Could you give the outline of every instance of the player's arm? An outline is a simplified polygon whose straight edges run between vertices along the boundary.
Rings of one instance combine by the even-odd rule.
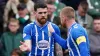
[[[63,51],[61,46],[57,43],[55,43],[55,52],[56,56],[63,56]],[[59,27],[58,26],[54,26],[56,27],[54,28],[57,35],[58,34],[60,36],[61,36]]]
[[[67,49],[67,41],[60,37],[59,34],[56,33],[56,32],[51,25],[50,23],[48,26],[49,27],[49,31],[50,31],[52,36],[59,45],[60,43],[60,47],[61,46],[65,49]]]
[[[26,25],[28,26],[25,26],[23,32],[23,36],[24,42],[21,42],[22,45],[18,46],[20,47],[20,50],[25,51],[31,51],[31,30],[30,25]]]
[[[63,56],[63,51],[61,47],[58,43],[55,43],[55,55],[58,56]]]
[[[89,55],[88,42],[86,40],[86,35],[85,37],[84,32],[80,31],[74,31],[74,34],[72,35],[74,38],[77,45],[79,49],[79,52],[81,56],[88,56]]]
[[[59,46],[62,46],[62,48],[67,49],[67,41],[65,40],[54,32],[52,32],[52,35],[57,43],[61,45]]]

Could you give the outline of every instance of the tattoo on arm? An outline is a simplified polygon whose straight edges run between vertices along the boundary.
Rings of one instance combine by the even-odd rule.
[[[58,56],[63,56],[63,51],[61,47],[58,43],[55,43],[55,55]]]

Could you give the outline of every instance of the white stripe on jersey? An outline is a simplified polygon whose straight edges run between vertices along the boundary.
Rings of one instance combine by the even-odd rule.
[[[44,31],[42,31],[42,40],[44,40]],[[42,56],[44,56],[44,50],[42,48]]]
[[[70,49],[69,41],[69,37],[68,38],[67,42],[68,44],[68,48],[72,54],[72,56],[74,56],[74,54],[71,48]],[[69,55],[71,55],[70,52]],[[69,35],[68,33],[68,37]]]
[[[44,31],[42,31],[42,40],[44,40]]]
[[[49,48],[48,48],[48,56],[49,56],[50,53],[50,46],[49,46]],[[49,43],[50,43],[51,40],[51,37],[49,37]],[[50,45],[50,44],[49,44]]]
[[[28,56],[31,56],[31,52],[30,52]]]
[[[37,44],[38,40],[38,33],[37,26],[35,24],[36,36],[36,43],[35,52],[35,56],[37,56],[37,48],[38,42]]]
[[[78,56],[80,56],[79,50],[75,42],[72,37],[71,35],[71,39],[74,44],[75,47],[78,53]]]
[[[70,47],[69,43],[70,31],[72,30],[69,30],[68,35],[68,41],[67,39],[68,46],[67,44],[68,48],[72,54],[72,56],[74,56],[74,54],[71,48]],[[69,55],[71,55],[70,52]]]

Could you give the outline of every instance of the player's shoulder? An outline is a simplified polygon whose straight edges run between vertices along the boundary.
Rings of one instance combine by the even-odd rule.
[[[73,38],[78,38],[80,36],[84,36],[84,32],[85,34],[84,29],[80,24],[75,24],[76,25],[73,25],[71,30],[70,33],[73,34],[71,35],[75,37]]]
[[[76,23],[78,24],[73,25],[72,29],[73,27],[73,30],[82,30],[83,28],[80,24]]]
[[[51,22],[50,22],[53,27],[59,27],[57,25]]]
[[[33,22],[28,24],[23,28],[26,29],[31,29],[32,27],[33,25],[34,27],[34,23]]]
[[[33,26],[35,24],[33,22],[28,24],[24,27],[28,27],[29,28]]]
[[[77,31],[77,33],[85,31],[84,30],[84,28],[79,24],[75,24],[74,26],[73,24],[71,31],[72,33],[76,33]]]

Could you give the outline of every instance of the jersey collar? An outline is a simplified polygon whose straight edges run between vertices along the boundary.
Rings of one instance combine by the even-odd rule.
[[[70,31],[71,28],[76,24],[78,24],[76,22],[74,23],[69,27],[68,31]]]

